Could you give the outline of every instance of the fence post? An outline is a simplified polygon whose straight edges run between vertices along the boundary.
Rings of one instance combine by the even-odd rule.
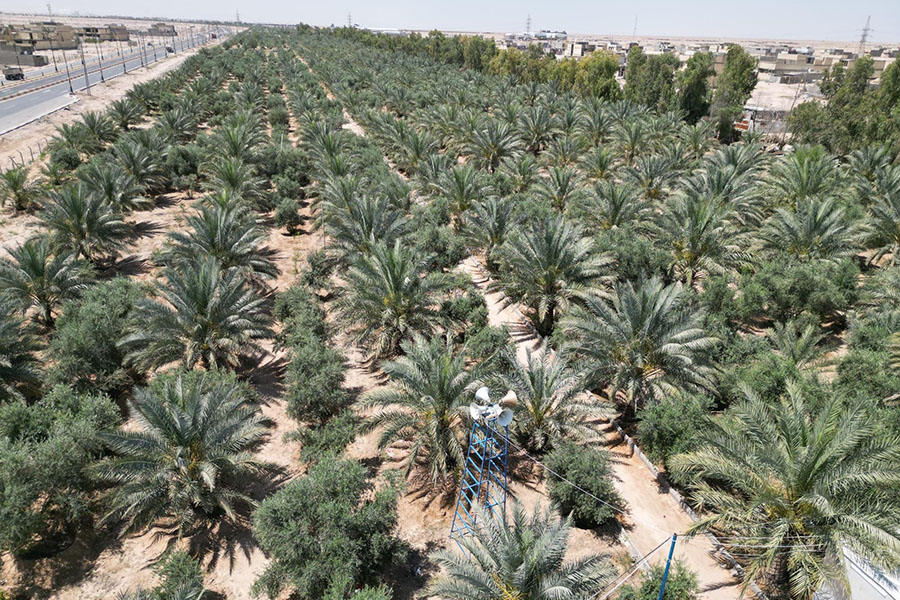
[[[30,145],[28,147],[30,155],[31,161],[34,161],[34,156],[33,151]]]

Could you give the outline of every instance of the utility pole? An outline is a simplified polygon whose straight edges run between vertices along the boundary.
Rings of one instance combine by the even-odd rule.
[[[99,59],[98,63],[99,65],[100,74],[101,78],[101,82],[105,83],[105,79],[103,71],[103,64],[102,66],[103,58],[101,45],[102,43],[100,38],[99,27],[96,35],[97,41],[97,47]]]
[[[669,552],[664,571],[661,586],[657,600],[663,600],[664,591],[666,585],[671,563],[677,538],[677,533],[673,533]]]
[[[81,42],[79,45],[81,52],[81,56],[84,73],[87,94],[91,95],[90,85],[87,67],[85,58],[84,53],[84,37],[82,36]]]
[[[53,39],[52,32],[48,37],[49,42],[51,51],[51,55],[53,60],[54,65],[54,69],[58,74],[58,68],[53,46]]]
[[[139,52],[138,52],[141,63],[141,67],[145,67],[144,59],[145,45],[143,39],[143,35],[142,31],[137,33],[139,40]]]
[[[121,42],[120,38],[118,34],[116,34],[116,40],[119,56],[122,58],[123,74],[127,74],[127,68],[126,59],[122,52],[121,46]]]
[[[865,47],[867,42],[869,34],[871,31],[870,25],[871,17],[869,14],[865,26],[862,31],[860,42],[858,50],[858,56],[862,57],[867,49]]]

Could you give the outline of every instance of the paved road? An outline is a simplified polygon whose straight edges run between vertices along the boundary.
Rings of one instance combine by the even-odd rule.
[[[78,91],[85,89],[88,81],[91,86],[122,74],[124,70],[131,71],[165,58],[165,50],[160,47],[143,49],[135,49],[121,57],[116,55],[103,59],[102,76],[99,61],[87,59],[87,82],[84,74],[84,66],[80,63],[69,63],[69,75],[63,72],[20,82],[9,82],[0,89],[0,135],[17,128],[42,116],[77,101],[77,97],[71,94],[68,82],[71,80],[71,90]]]

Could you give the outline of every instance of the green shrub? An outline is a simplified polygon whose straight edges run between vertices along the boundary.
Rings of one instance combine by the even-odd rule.
[[[273,315],[282,325],[282,331],[280,335],[280,342],[285,345],[292,345],[297,344],[308,337],[313,337],[321,341],[327,341],[329,336],[327,326],[325,322],[325,312],[310,289],[304,285],[295,285],[276,297],[273,310]]]
[[[274,218],[275,225],[279,227],[285,227],[288,234],[293,235],[298,227],[302,224],[303,221],[299,213],[297,201],[291,198],[286,197],[282,197],[276,207]]]
[[[376,582],[390,566],[403,558],[405,546],[395,535],[397,516],[396,490],[391,487],[382,487],[372,494],[372,484],[367,481],[365,466],[328,455],[311,468],[306,476],[296,479],[262,502],[254,515],[254,533],[262,549],[273,560],[254,586],[254,592],[264,593],[273,598],[286,588],[292,588],[301,599],[319,599],[334,582],[336,573],[345,574],[350,583],[344,582],[344,589]]]
[[[302,427],[291,436],[301,443],[300,457],[302,462],[312,464],[321,460],[326,455],[340,456],[346,448],[356,437],[358,418],[349,410],[345,410],[324,424],[316,428]]]
[[[287,414],[299,422],[311,422],[323,424],[349,404],[350,398],[347,390],[342,387],[345,379],[346,365],[342,354],[337,350],[328,346],[321,340],[313,336],[305,336],[292,347],[292,358],[286,373],[287,397]]]
[[[307,254],[307,263],[301,271],[300,276],[300,281],[314,290],[323,289],[328,288],[330,279],[333,269],[333,263],[322,249]]]
[[[123,335],[129,315],[136,301],[144,296],[140,286],[124,278],[117,278],[88,288],[80,299],[64,302],[49,349],[49,357],[54,364],[47,377],[52,384],[61,383],[72,385],[76,390],[101,391],[117,394],[131,386],[135,380],[135,373],[123,365],[124,353],[117,345]]]
[[[548,472],[548,486],[550,497],[559,507],[562,514],[571,514],[577,524],[582,527],[596,527],[614,519],[618,511],[613,508],[624,509],[624,502],[615,489],[611,475],[608,452],[599,449],[579,446],[572,443],[563,443],[548,454],[546,461],[548,468],[609,504],[602,504]]]
[[[77,151],[73,149],[64,147],[52,150],[50,153],[50,162],[54,165],[66,170],[73,171],[81,164],[81,159]]]
[[[270,110],[268,116],[270,124],[274,127],[281,126],[287,126],[289,123],[289,113],[284,107],[277,107]]]
[[[889,366],[890,355],[885,350],[881,352],[861,349],[854,349],[841,358],[837,366],[837,377],[834,382],[834,388],[840,394],[846,397],[867,399],[875,403],[880,403],[886,399],[900,392],[900,374]]]
[[[670,456],[693,449],[697,436],[710,407],[710,401],[705,397],[686,394],[679,394],[673,398],[649,404],[639,412],[638,437],[641,447],[651,459],[665,463]]]
[[[38,402],[30,405],[21,400],[0,405],[0,551],[9,551],[18,556],[34,558],[53,554],[65,548],[92,513],[91,499],[94,486],[83,471],[102,451],[101,433],[113,429],[119,421],[119,410],[107,396],[78,394],[67,386],[57,386]]]
[[[688,569],[681,561],[675,560],[671,566],[662,600],[695,600],[699,595],[699,582],[696,574]],[[658,598],[664,571],[664,566],[658,565],[652,568],[649,574],[645,574],[638,585],[631,584],[623,586],[618,596],[619,600],[654,600]]]

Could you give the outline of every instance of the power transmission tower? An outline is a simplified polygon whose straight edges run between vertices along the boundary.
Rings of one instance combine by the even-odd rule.
[[[636,14],[633,27],[633,31],[632,38],[635,39],[636,39],[636,34],[638,18]]]
[[[236,9],[236,21],[239,25],[241,21],[240,17],[239,10]]]
[[[858,54],[861,58],[865,52],[865,48],[871,28],[870,27],[871,16],[868,16],[867,19],[866,24],[862,31],[860,42],[858,50]]]
[[[51,5],[49,2],[46,4],[48,12],[48,16],[52,21],[52,12]]]
[[[347,20],[347,24],[348,28],[352,28],[353,26],[352,17],[352,13],[348,11]]]
[[[526,34],[530,34],[531,32],[531,18],[530,13],[527,17],[526,22]]]

